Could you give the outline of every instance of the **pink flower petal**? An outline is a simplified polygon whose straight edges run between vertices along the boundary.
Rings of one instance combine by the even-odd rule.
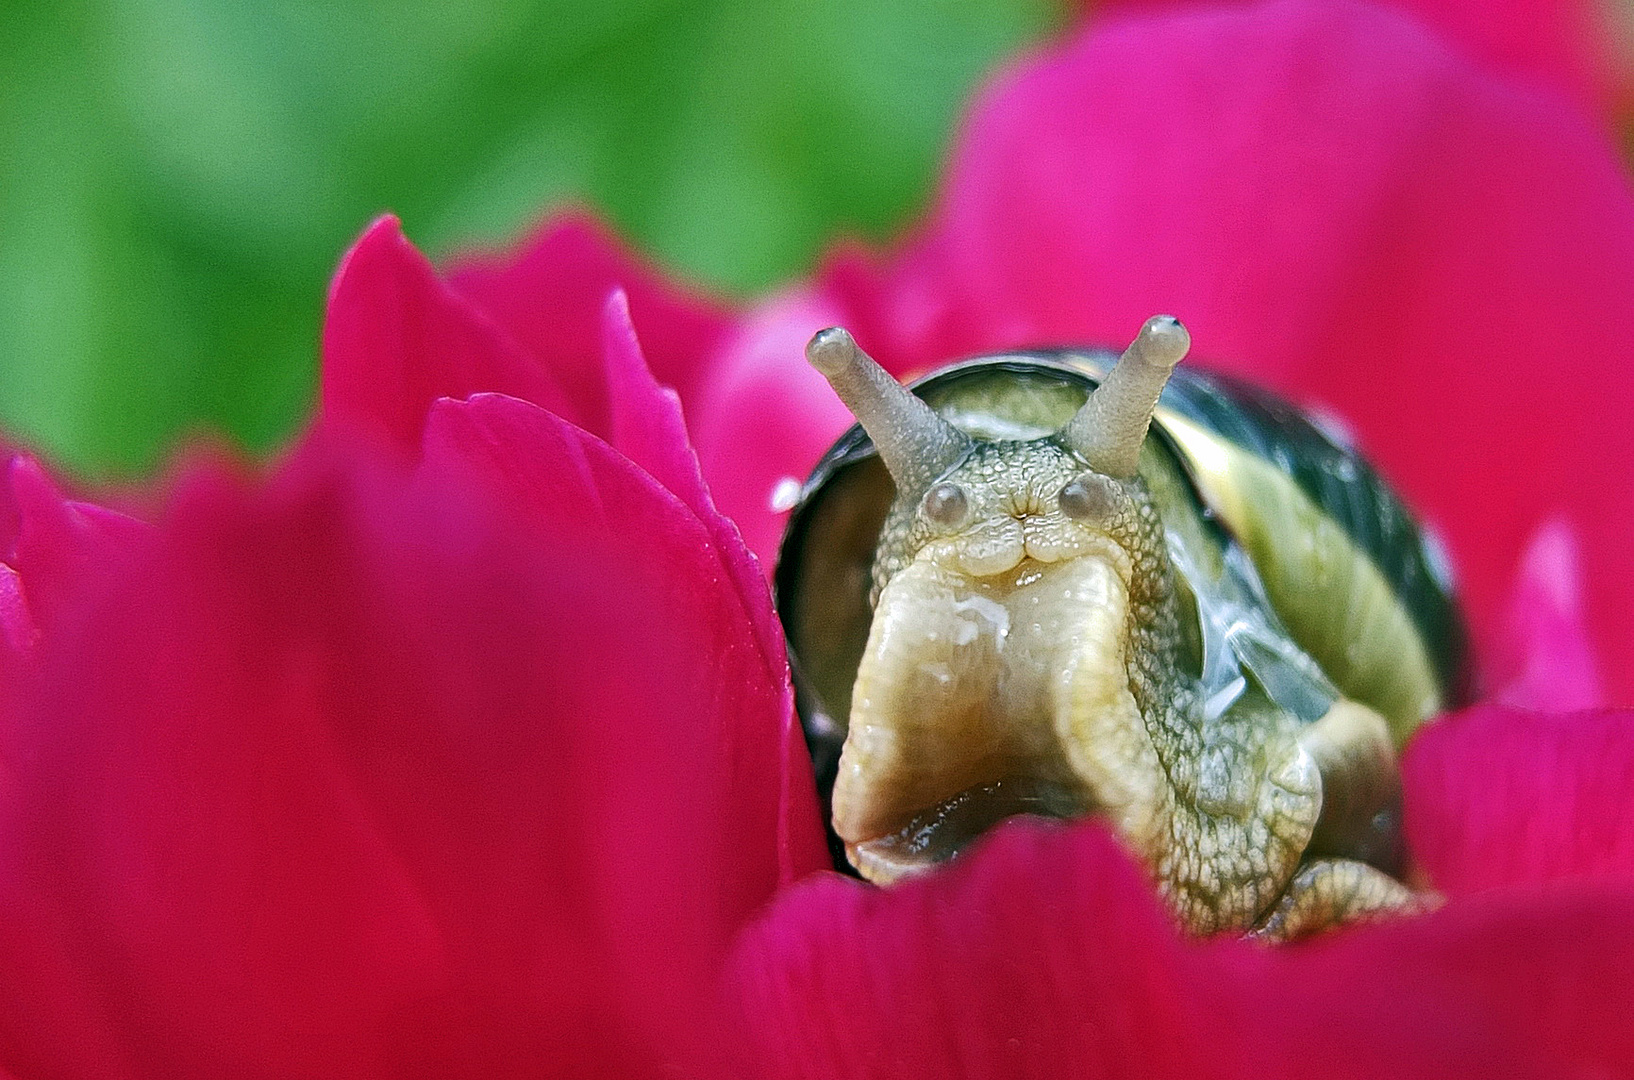
[[[88,979],[66,945],[76,940],[73,932],[51,910],[51,899],[30,892],[11,881],[0,881],[0,899],[8,916],[0,934],[0,961],[8,975],[0,989],[0,1058],[9,1074],[28,1078],[46,1076],[136,1079],[140,1075],[128,1058],[106,1012],[103,987],[94,979]]]
[[[6,947],[46,971],[72,971],[46,983],[94,1018],[78,1029],[116,1031],[121,1056],[137,1074],[186,1076],[217,1069],[311,1074],[323,1062],[338,1076],[355,1075],[378,1047],[356,1040],[357,1026],[429,987],[438,942],[413,888],[359,805],[325,707],[339,671],[369,665],[370,642],[358,639],[359,626],[322,625],[346,607],[345,528],[328,537],[336,491],[312,492],[281,508],[257,506],[221,474],[195,477],[148,558],[94,575],[95,617],[42,642],[43,690],[20,735],[19,807],[8,829],[6,877],[18,900],[7,908],[35,935],[61,934],[53,959],[45,943],[8,936]],[[55,1060],[75,1032],[54,1026],[7,1034],[23,1055]],[[23,987],[12,982],[1,1012],[12,1024],[31,1011],[16,1004]],[[390,698],[372,703],[391,716]]]
[[[787,893],[742,938],[735,961],[735,1006],[769,1075],[823,1077],[1323,1077],[1327,1078],[1617,1075],[1634,1065],[1634,1030],[1626,1023],[1626,965],[1634,961],[1634,890],[1606,890],[1454,904],[1429,916],[1351,929],[1325,941],[1277,950],[1228,939],[1200,945],[1182,943],[1141,873],[1100,828],[1008,825],[962,860],[919,880],[881,890],[837,877],[817,878]]]
[[[1634,711],[1543,714],[1487,706],[1444,718],[1428,726],[1410,743],[1403,760],[1408,848],[1436,888],[1454,896],[1516,883],[1539,883],[1573,879],[1634,880]]]
[[[962,861],[924,879],[885,889],[826,875],[787,893],[742,940],[734,973],[746,1027],[772,1076],[797,1077],[1192,1076],[1235,1041],[1198,1006],[1181,964],[1182,948],[1166,915],[1158,909],[1143,874],[1097,825],[1065,829],[1035,823],[1006,826]]]
[[[0,562],[0,808],[15,795],[15,779],[12,773],[11,762],[17,750],[16,728],[22,700],[27,693],[34,672],[32,663],[38,631],[28,610],[19,575],[10,567]]]
[[[1619,71],[1613,52],[1613,15],[1606,5],[1586,0],[1406,0],[1402,5],[1451,37],[1492,68],[1560,91],[1595,116],[1611,121],[1627,94],[1626,73]]]
[[[576,411],[563,414],[598,435],[607,432],[607,406],[600,365],[602,308],[609,291],[619,287],[627,293],[633,318],[659,381],[677,390],[689,406],[696,383],[707,374],[706,361],[729,326],[729,314],[719,304],[668,282],[656,270],[642,263],[587,213],[568,213],[549,221],[513,255],[501,257],[468,257],[456,263],[449,276],[452,288],[486,313],[569,389]],[[548,402],[506,386],[489,385],[470,388],[507,393],[550,407]]]
[[[49,632],[73,609],[85,578],[95,564],[147,540],[149,527],[136,519],[98,505],[66,499],[36,461],[24,454],[10,460],[5,480],[17,526],[8,562],[17,574],[21,602],[27,621],[17,625]]]
[[[1493,657],[1483,699],[1522,708],[1565,712],[1602,707],[1607,703],[1594,647],[1584,617],[1584,584],[1576,530],[1557,518],[1540,527],[1526,551],[1506,612],[1508,626],[1498,645],[1505,651]]]
[[[1634,1027],[1628,1023],[1627,966],[1634,961],[1634,892],[1625,889],[1565,890],[1547,897],[1491,897],[1454,903],[1428,916],[1354,928],[1311,944],[1245,956],[1240,945],[1221,945],[1195,983],[1227,1026],[1250,1034],[1241,1075],[1257,1077],[1534,1077],[1539,1078],[1620,1076],[1634,1070]]]
[[[698,388],[691,414],[702,468],[718,505],[737,525],[767,571],[774,568],[789,506],[775,503],[774,496],[802,483],[822,455],[855,421],[820,375],[804,359],[804,346],[816,330],[849,321],[844,311],[819,295],[798,291],[771,299],[747,319],[721,348],[709,381]]]
[[[507,335],[505,331],[441,282],[427,260],[404,239],[397,219],[388,215],[375,222],[346,255],[332,285],[324,329],[321,408],[324,419],[377,433],[405,450],[417,449],[425,413],[436,398],[491,390],[526,397],[571,418],[580,418],[594,409],[595,399],[578,400],[567,392],[557,377]]]
[[[21,654],[30,649],[35,639],[36,629],[24,595],[20,577],[14,569],[0,562],[0,644],[14,653]]]
[[[698,862],[698,876],[724,897],[741,889],[742,903],[726,903],[727,910],[748,910],[770,891],[827,864],[807,751],[792,709],[781,637],[764,633],[769,606],[765,584],[752,576],[740,542],[713,525],[601,441],[524,401],[480,394],[466,402],[439,401],[428,422],[424,466],[431,474],[488,486],[510,509],[545,528],[576,522],[576,540],[606,568],[599,577],[611,581],[650,562],[683,608],[716,619],[701,667],[686,676],[711,694],[732,696],[713,726],[689,725],[704,757],[680,786],[707,785],[689,793],[677,792],[674,806],[661,806],[663,789],[642,774],[624,776],[610,767],[601,780],[625,785],[633,814],[666,818],[665,836]],[[696,804],[713,816],[683,840],[667,836],[667,830],[683,830],[682,808]],[[665,845],[636,835],[619,838],[634,862]],[[666,724],[684,726],[675,703],[665,703]],[[651,712],[653,700],[630,699],[629,708]],[[756,863],[754,846],[775,835],[759,854],[775,861]],[[718,848],[723,863],[716,868],[709,853]],[[609,760],[625,757],[615,746]]]
[[[782,628],[761,569],[734,523],[717,511],[704,482],[697,456],[689,444],[678,394],[658,385],[650,372],[629,316],[627,296],[620,290],[609,296],[604,315],[604,345],[614,447],[642,467],[684,505],[707,531],[737,600],[752,625],[767,666],[767,674],[782,686],[780,739],[785,743],[785,777],[809,773],[805,741],[795,716]],[[805,810],[788,787],[779,801],[785,812],[783,828],[787,831]],[[802,793],[807,786],[802,778],[797,787]],[[790,843],[780,849],[793,854]],[[791,872],[805,872],[791,865]]]
[[[1591,113],[1608,119],[1627,98],[1627,78],[1614,57],[1612,14],[1605,5],[1589,0],[1395,0],[1393,5],[1418,17],[1490,68],[1565,94]],[[1181,6],[1173,0],[1095,0],[1086,5],[1096,12],[1150,12]]]
[[[1634,563],[1624,557],[1634,515],[1623,463],[1634,458],[1634,290],[1634,198],[1614,150],[1564,103],[1485,74],[1411,21],[1365,4],[1283,0],[1242,9],[1203,10],[1112,24],[1029,63],[990,92],[967,129],[942,206],[923,239],[881,269],[849,259],[824,279],[827,289],[860,320],[852,328],[898,370],[978,351],[1030,344],[1125,341],[1151,312],[1174,311],[1190,325],[1199,362],[1248,375],[1345,416],[1386,472],[1448,539],[1481,644],[1490,648],[1504,594],[1534,528],[1557,513],[1581,525],[1590,626],[1615,700],[1634,700]]]
[[[164,1076],[522,1075],[545,1064],[568,1073],[644,1073],[709,1052],[709,985],[730,932],[822,852],[808,772],[791,775],[781,672],[771,670],[695,515],[638,470],[551,417],[561,455],[529,467],[549,477],[559,517],[518,516],[491,501],[478,469],[505,441],[480,403],[440,409],[430,467],[414,485],[321,437],[260,490],[216,468],[185,482],[149,552],[91,575],[96,615],[40,642],[43,689],[25,714],[14,806],[5,807],[0,855],[0,952],[14,976],[0,982],[0,1058],[34,1076],[86,1061],[89,1073]]]
[[[659,385],[650,371],[629,313],[628,297],[621,289],[610,293],[603,308],[602,349],[609,402],[609,442],[629,459],[643,468],[701,518],[718,518],[703,481],[699,466],[688,440],[680,399],[674,390]]]

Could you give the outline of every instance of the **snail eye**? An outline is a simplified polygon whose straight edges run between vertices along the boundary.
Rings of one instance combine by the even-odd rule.
[[[1075,478],[1064,485],[1058,496],[1058,503],[1063,515],[1076,520],[1103,520],[1115,514],[1118,502],[1111,479],[1088,473]]]
[[[947,527],[957,526],[965,520],[969,510],[969,502],[965,492],[958,484],[945,481],[933,486],[926,495],[923,504],[923,511],[926,517],[935,524]]]

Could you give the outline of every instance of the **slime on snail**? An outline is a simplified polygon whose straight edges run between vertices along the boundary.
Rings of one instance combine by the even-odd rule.
[[[906,389],[836,327],[816,334],[806,355],[860,422],[821,461],[793,510],[778,569],[778,605],[788,632],[801,713],[828,805],[836,855],[866,879],[884,885],[958,855],[994,824],[1017,814],[1104,817],[1146,865],[1183,926],[1197,934],[1232,931],[1280,940],[1427,903],[1401,882],[1399,747],[1416,726],[1457,698],[1462,683],[1462,627],[1448,587],[1416,522],[1368,464],[1265,391],[1176,367],[1191,346],[1188,331],[1172,316],[1150,318],[1121,357],[1082,349],[994,356],[956,364]]]

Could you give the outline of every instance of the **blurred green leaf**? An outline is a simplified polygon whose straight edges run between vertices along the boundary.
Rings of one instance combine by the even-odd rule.
[[[673,271],[740,293],[801,273],[837,231],[883,237],[922,205],[960,103],[997,59],[1047,32],[1060,16],[1054,0],[721,0],[716,3],[482,0],[298,0],[252,5],[230,0],[115,0],[99,5],[11,0],[0,36],[0,422],[66,464],[97,475],[146,469],[188,428],[223,428],[252,447],[268,448],[296,428],[311,403],[323,293],[338,255],[373,215],[390,208],[434,255],[512,239],[557,202],[588,202]]]

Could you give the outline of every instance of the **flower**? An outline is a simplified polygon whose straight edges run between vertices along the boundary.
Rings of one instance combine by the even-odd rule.
[[[1156,309],[1183,313],[1205,357],[1336,411],[1444,534],[1466,585],[1490,693],[1537,706],[1628,701],[1634,571],[1623,562],[1634,326],[1634,197],[1605,141],[1571,104],[1493,75],[1404,17],[1358,3],[1280,2],[1134,17],[1073,38],[1011,71],[975,110],[938,208],[893,255],[843,250],[811,281],[741,312],[668,286],[580,215],[554,222],[512,259],[471,261],[442,279],[386,218],[347,255],[330,298],[320,422],[288,459],[261,477],[215,457],[182,469],[160,513],[129,516],[65,497],[26,456],[9,466],[0,513],[0,1065],[13,1077],[552,1075],[1603,1075],[1634,1068],[1625,974],[1634,964],[1634,726],[1617,710],[1546,714],[1490,704],[1430,724],[1404,757],[1409,839],[1421,873],[1448,898],[1441,911],[1286,950],[1178,938],[1136,867],[1099,824],[1012,823],[942,872],[884,891],[830,874],[763,571],[780,525],[768,498],[780,477],[800,474],[848,420],[798,355],[812,328],[841,321],[899,373],[971,351],[1062,341],[1118,341]]]
[[[1466,0],[1396,0],[1393,6],[1413,13],[1487,68],[1507,78],[1566,96],[1613,131],[1627,120],[1634,93],[1630,70],[1626,26],[1618,21],[1627,17],[1598,0],[1529,0],[1496,4],[1471,3]],[[1092,0],[1083,6],[1103,14],[1148,11],[1174,6],[1172,0]]]

